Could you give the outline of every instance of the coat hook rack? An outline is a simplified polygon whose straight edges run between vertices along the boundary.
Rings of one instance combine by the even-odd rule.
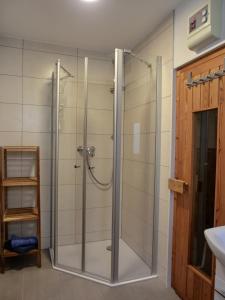
[[[192,74],[192,72],[190,72],[188,73],[188,77],[186,82],[186,86],[187,84],[188,88],[191,88],[200,84],[204,84],[205,83],[221,77],[224,76],[225,76],[225,57],[224,59],[224,66],[222,70],[217,70],[219,71],[212,72],[206,75],[207,76],[200,77],[197,79],[193,79]]]

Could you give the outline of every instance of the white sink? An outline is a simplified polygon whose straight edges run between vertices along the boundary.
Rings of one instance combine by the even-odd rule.
[[[204,233],[209,246],[213,253],[223,266],[225,266],[225,226],[220,226],[222,227],[217,227],[205,230]]]

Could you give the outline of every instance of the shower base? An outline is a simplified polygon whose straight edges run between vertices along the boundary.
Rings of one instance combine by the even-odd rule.
[[[88,277],[88,273],[100,279],[110,280],[111,272],[111,251],[107,250],[107,247],[111,244],[111,240],[104,240],[106,241],[90,242],[86,243],[86,258],[85,263],[86,267],[85,270],[87,275],[82,277]],[[127,245],[124,241],[120,239],[119,258],[119,281],[124,282],[140,280],[154,277],[156,276],[151,276],[151,271],[148,265]],[[81,270],[81,244],[76,244],[74,245],[67,245],[58,247],[58,264],[61,270],[68,267],[71,271],[74,267],[74,269]]]

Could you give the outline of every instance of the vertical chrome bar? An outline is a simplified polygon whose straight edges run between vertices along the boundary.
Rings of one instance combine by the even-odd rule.
[[[113,156],[113,177],[112,200],[112,245],[111,268],[111,280],[113,283],[118,281],[119,265],[119,245],[120,223],[120,190],[121,168],[121,137],[122,115],[122,102],[123,96],[124,76],[123,67],[124,69],[123,58],[124,54],[122,49],[115,49],[115,82],[114,105],[114,121],[113,119],[114,128],[113,137],[114,135]]]
[[[86,152],[87,144],[87,123],[88,103],[88,57],[85,57],[85,64],[84,69],[85,67],[84,76],[84,91],[85,95],[84,104],[84,116],[83,137],[83,182],[82,211],[82,258],[81,256],[82,261],[81,264],[82,268],[82,272],[85,272],[85,265],[86,245],[86,166],[87,150]]]
[[[55,167],[55,190],[54,199],[55,203],[54,222],[54,230],[55,234],[54,243],[54,262],[56,266],[58,262],[58,173],[59,149],[59,117],[60,97],[60,59],[58,59],[56,65],[56,108],[55,133],[53,131],[53,134],[55,134],[55,163],[54,161]]]
[[[157,270],[158,248],[158,227],[159,205],[159,201],[160,185],[159,187],[160,179],[160,164],[161,142],[161,96],[162,74],[162,59],[159,55],[156,59],[156,120],[155,124],[156,128],[155,131],[156,135],[155,142],[155,171],[154,194],[154,199],[153,222],[153,230],[152,253],[152,274],[157,274]]]

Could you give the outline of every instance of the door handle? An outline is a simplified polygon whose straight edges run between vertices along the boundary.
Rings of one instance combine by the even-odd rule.
[[[176,193],[183,194],[188,188],[188,183],[182,180],[179,180],[174,178],[170,178],[168,181],[168,186],[170,190]]]
[[[80,168],[82,166],[74,164],[74,168]]]

